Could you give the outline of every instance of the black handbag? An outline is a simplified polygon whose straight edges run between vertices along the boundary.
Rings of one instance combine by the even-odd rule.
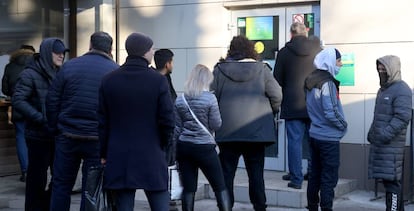
[[[93,166],[88,169],[86,182],[85,189],[85,211],[116,211],[111,195],[109,192],[103,189],[103,185],[104,165],[99,165],[97,166]]]

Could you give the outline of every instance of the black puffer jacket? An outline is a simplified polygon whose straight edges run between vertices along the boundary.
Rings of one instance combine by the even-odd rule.
[[[98,101],[98,93],[100,84],[103,76],[119,67],[108,55],[99,51],[93,50],[80,57],[72,59],[64,64],[57,75],[50,88],[47,97],[47,114],[49,127],[52,131],[62,133],[70,136],[74,138],[94,140],[98,140],[98,119],[97,115]]]
[[[4,74],[2,80],[2,92],[6,95],[11,97],[13,95],[15,86],[19,76],[26,66],[32,59],[34,52],[30,50],[26,49],[19,49],[17,50],[11,54],[10,58],[10,62],[6,65]],[[17,121],[21,121],[23,118],[23,116],[13,108],[12,115],[12,120],[13,122]]]
[[[275,78],[279,83],[282,88],[283,97],[280,117],[284,119],[305,119],[309,118],[306,108],[304,84],[305,78],[314,70],[313,61],[316,54],[320,51],[320,46],[309,40],[304,36],[294,36],[279,52],[277,57],[273,74]]]
[[[384,56],[376,61],[384,65],[387,71],[388,79],[387,83],[380,88],[377,95],[374,113],[374,118],[368,133],[367,139],[371,144],[370,148],[368,174],[369,178],[376,178],[390,180],[400,180],[402,175],[402,162],[408,124],[411,118],[412,100],[412,93],[410,88],[405,82],[401,80],[400,69],[400,61],[398,57],[394,56]]]
[[[63,42],[56,38],[45,38],[40,45],[40,53],[34,55],[34,59],[25,69],[21,74],[15,87],[15,91],[12,98],[12,106],[25,117],[26,125],[25,136],[31,139],[44,140],[48,140],[52,137],[48,130],[47,125],[46,110],[45,106],[46,96],[50,85],[55,76],[58,69],[53,65],[52,56],[52,47],[54,42]]]

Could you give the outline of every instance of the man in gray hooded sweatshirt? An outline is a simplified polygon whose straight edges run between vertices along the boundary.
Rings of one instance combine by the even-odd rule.
[[[311,124],[309,132],[310,140],[311,169],[308,181],[307,193],[308,207],[309,211],[318,211],[319,205],[322,211],[332,211],[334,195],[334,189],[338,181],[338,171],[340,163],[340,158],[339,141],[345,134],[347,130],[347,123],[345,120],[341,102],[339,96],[339,81],[334,78],[339,72],[341,65],[342,67],[341,55],[337,49],[333,48],[326,48],[316,55],[314,60],[314,64],[316,68],[305,80],[306,100],[307,111],[311,120]]]
[[[410,88],[407,83],[401,80],[400,61],[399,57],[393,55],[389,55],[377,59],[376,66],[380,80],[380,89],[378,90],[375,104],[374,117],[367,138],[371,144],[370,148],[368,174],[369,178],[382,179],[386,192],[386,211],[399,211],[403,210],[402,190],[400,181],[402,176],[404,149],[408,124],[411,119],[412,99],[412,93]]]

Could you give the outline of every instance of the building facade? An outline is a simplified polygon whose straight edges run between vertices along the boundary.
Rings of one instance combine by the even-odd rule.
[[[45,1],[23,0],[0,0],[0,9],[8,12],[0,14],[7,22],[0,22],[0,45],[2,56],[23,42],[33,44],[37,49],[42,37],[57,36],[63,38],[71,48],[71,58],[88,51],[90,34],[98,29],[109,32],[115,39],[113,55],[120,65],[125,61],[126,54],[124,42],[129,33],[140,31],[152,37],[156,48],[169,48],[175,53],[174,62],[173,82],[177,91],[182,91],[186,76],[196,64],[200,63],[212,68],[219,58],[225,56],[231,37],[240,34],[244,34],[257,42],[263,59],[273,65],[278,50],[290,39],[289,28],[290,24],[296,21],[304,22],[309,29],[309,33],[320,37],[324,46],[334,46],[342,52],[344,66],[339,77],[341,84],[341,98],[349,125],[349,129],[341,144],[341,159],[340,178],[358,179],[360,189],[372,189],[374,182],[367,179],[369,143],[365,140],[373,115],[374,101],[379,84],[375,63],[376,59],[384,55],[393,54],[399,56],[402,62],[402,77],[410,86],[414,88],[414,59],[411,58],[414,47],[414,29],[410,27],[411,11],[414,6],[414,0],[399,0],[391,1],[383,0],[371,1],[349,0],[321,0],[317,1],[305,0],[121,0],[75,1],[65,0],[61,2],[50,0]],[[279,121],[278,144],[269,147],[266,168],[278,171],[287,171],[286,138],[283,121]],[[411,133],[408,133],[405,170],[406,179],[412,175],[411,150],[409,146]],[[27,33],[31,36],[19,36]],[[30,27],[26,28],[28,22]]]

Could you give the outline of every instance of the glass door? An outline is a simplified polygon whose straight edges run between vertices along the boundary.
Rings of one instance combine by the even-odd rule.
[[[290,38],[290,26],[293,22],[300,21],[304,23],[308,27],[309,35],[315,35],[319,36],[319,6],[315,6],[309,5],[310,6],[270,8],[231,11],[231,36],[243,34],[251,40],[255,42],[255,47],[263,61],[268,63],[273,69],[275,62],[275,58],[279,49],[281,49]],[[266,149],[265,168],[269,170],[287,171],[287,136],[285,130],[284,120],[276,118],[275,123],[278,129],[274,132],[277,134],[277,142]],[[242,157],[239,162],[239,167],[245,167]]]

